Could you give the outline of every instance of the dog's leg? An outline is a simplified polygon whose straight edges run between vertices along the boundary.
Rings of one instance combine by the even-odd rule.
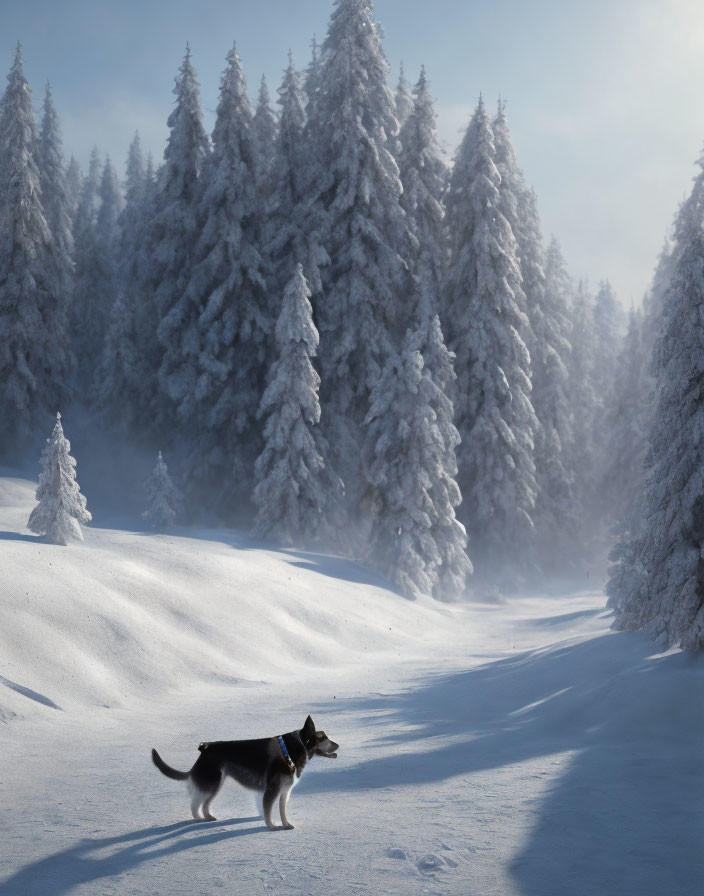
[[[279,798],[279,809],[282,823],[284,828],[290,830],[295,828],[288,820],[286,814],[286,808],[291,789],[292,789],[292,784],[284,787]]]
[[[210,812],[210,806],[213,800],[220,790],[225,777],[223,775],[220,780],[210,794],[205,800],[202,806],[203,817],[209,821],[213,821],[217,820]]]
[[[277,797],[281,791],[279,779],[269,781],[263,795],[263,812],[266,825],[269,829],[281,829],[272,822],[271,813]]]
[[[194,787],[192,790],[191,807],[192,814],[194,819],[200,820],[199,809],[203,801],[203,793],[198,788]]]

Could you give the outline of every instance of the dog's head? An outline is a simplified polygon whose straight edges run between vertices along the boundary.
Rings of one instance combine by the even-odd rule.
[[[301,737],[309,758],[314,755],[318,755],[327,758],[337,758],[337,752],[339,745],[327,737],[324,731],[317,731],[310,715],[306,719],[304,726],[300,731]]]

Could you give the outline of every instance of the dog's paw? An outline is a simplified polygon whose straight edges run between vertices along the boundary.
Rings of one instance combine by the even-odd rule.
[[[203,818],[207,821],[215,821],[217,820],[215,816],[209,815],[207,815]]]
[[[288,830],[292,830],[294,829],[294,825],[290,823],[286,823],[288,824],[283,825],[283,829]]]

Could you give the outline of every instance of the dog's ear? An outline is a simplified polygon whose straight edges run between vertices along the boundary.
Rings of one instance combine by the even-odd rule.
[[[314,735],[316,730],[311,716],[309,714],[304,725],[303,729],[304,734],[309,735]]]

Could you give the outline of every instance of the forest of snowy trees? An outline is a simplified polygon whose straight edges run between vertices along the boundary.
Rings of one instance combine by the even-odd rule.
[[[425,69],[411,90],[403,71],[393,91],[371,0],[335,0],[326,38],[300,72],[289,54],[274,110],[263,78],[253,109],[236,46],[226,56],[213,134],[204,129],[199,88],[189,48],[178,73],[162,163],[144,157],[138,134],[130,145],[122,183],[111,160],[94,149],[87,172],[63,157],[60,127],[49,87],[37,122],[19,45],[0,108],[0,458],[10,462],[42,443],[58,411],[87,410],[100,426],[152,455],[163,449],[178,487],[180,518],[247,525],[283,543],[333,550],[375,566],[409,595],[424,593],[451,600],[462,594],[474,566],[475,579],[502,585],[583,570],[616,538],[610,590],[623,626],[649,625],[676,589],[690,589],[689,610],[702,598],[704,524],[700,459],[672,457],[680,450],[700,451],[702,357],[702,183],[679,215],[674,247],[666,247],[643,310],[624,314],[607,280],[594,289],[571,278],[558,241],[542,237],[537,197],[518,164],[503,102],[491,110],[481,96],[451,167],[438,144],[433,100]],[[651,527],[671,530],[675,513],[685,514],[690,546],[645,534]],[[686,403],[693,432],[673,443],[670,416]],[[702,618],[695,630],[666,627],[668,642],[702,643]],[[657,564],[659,593],[643,597],[644,575]],[[153,515],[157,526],[169,523],[176,509],[167,501]],[[672,476],[680,476],[676,509],[663,493]],[[643,473],[652,413],[655,419],[647,463],[654,472],[648,480]],[[685,370],[693,377],[690,389],[668,380]],[[677,303],[684,292],[693,296],[686,310]],[[676,339],[687,328],[687,347]]]

